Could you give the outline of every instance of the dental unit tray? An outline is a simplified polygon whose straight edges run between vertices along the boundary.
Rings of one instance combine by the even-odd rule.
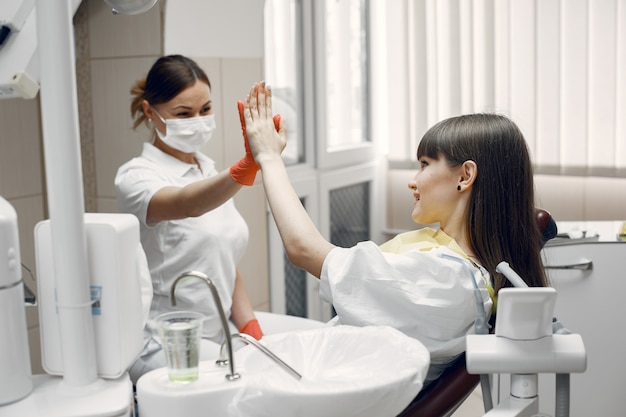
[[[586,368],[586,355],[582,337],[577,334],[552,334],[552,313],[556,298],[556,291],[552,288],[507,288],[499,291],[499,307],[496,319],[496,331],[494,335],[468,335],[466,359],[468,372],[477,374],[492,373],[560,373],[583,372]]]

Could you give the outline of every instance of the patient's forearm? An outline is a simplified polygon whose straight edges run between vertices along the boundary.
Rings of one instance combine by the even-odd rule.
[[[270,207],[288,256],[291,262],[319,278],[323,262],[326,256],[334,246],[322,236],[302,205],[300,200],[289,180],[285,166],[279,155],[259,156],[258,161],[262,171],[263,182]]]

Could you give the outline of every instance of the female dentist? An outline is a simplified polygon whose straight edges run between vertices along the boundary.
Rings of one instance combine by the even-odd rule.
[[[272,117],[271,90],[263,84],[255,84],[245,101],[244,115],[250,150],[261,170],[267,199],[290,261],[321,279],[320,296],[335,307],[337,323],[355,325],[389,325],[422,342],[431,352],[431,365],[425,384],[437,378],[449,363],[464,350],[464,336],[472,331],[476,314],[475,287],[480,290],[484,311],[489,314],[499,289],[510,285],[494,268],[504,259],[523,277],[529,286],[544,286],[548,284],[540,259],[540,234],[534,216],[534,191],[532,167],[524,137],[515,124],[506,117],[493,114],[478,114],[455,117],[440,122],[427,131],[420,143],[417,152],[420,169],[408,185],[415,198],[412,214],[414,222],[425,224],[440,223],[437,229],[426,228],[399,235],[380,247],[368,240],[350,248],[336,247],[323,237],[309,218],[291,184],[280,154],[285,144],[285,125],[281,122],[279,133],[275,132]]]
[[[170,55],[158,59],[151,68],[146,78],[138,81],[132,90],[131,113],[134,119],[134,128],[145,122],[153,128],[152,142],[144,143],[142,154],[119,167],[115,180],[119,212],[133,213],[139,220],[141,240],[147,259],[153,286],[153,297],[150,309],[150,319],[171,310],[169,292],[174,280],[187,271],[195,270],[206,274],[215,284],[226,315],[238,330],[259,339],[263,334],[250,303],[244,283],[237,266],[247,246],[249,232],[246,222],[235,207],[232,197],[245,185],[253,185],[258,168],[249,152],[229,169],[218,172],[212,159],[200,152],[200,148],[209,141],[216,128],[210,82],[206,74],[192,59],[179,55]],[[221,343],[221,326],[218,312],[207,286],[200,280],[187,280],[176,289],[177,308],[201,312],[206,316],[203,329],[203,337]],[[144,373],[165,365],[161,347],[147,326],[145,333],[146,347],[129,371],[134,383]]]

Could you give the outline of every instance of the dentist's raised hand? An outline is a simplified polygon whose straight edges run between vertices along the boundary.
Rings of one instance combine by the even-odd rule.
[[[286,145],[286,129],[284,125],[284,121],[278,115],[274,116],[272,109],[272,98],[271,89],[263,83],[257,83],[251,89],[245,101],[243,112],[245,124],[245,129],[250,151],[258,165],[262,168],[263,159],[272,159],[278,156],[279,158]]]

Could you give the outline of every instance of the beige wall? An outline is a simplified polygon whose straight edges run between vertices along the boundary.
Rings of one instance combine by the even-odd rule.
[[[554,175],[535,175],[535,183],[537,206],[549,211],[557,221],[600,220],[626,220],[626,178],[590,177],[558,176]],[[388,196],[387,219],[386,224],[389,231],[397,231],[414,229],[415,225],[410,217],[413,204],[413,196],[407,187],[408,183],[415,174],[415,170],[405,169],[397,169],[387,172],[387,190]]]
[[[538,204],[550,212],[557,221],[596,220],[626,220],[626,178],[608,177],[594,177],[539,175],[535,175],[535,184]]]

